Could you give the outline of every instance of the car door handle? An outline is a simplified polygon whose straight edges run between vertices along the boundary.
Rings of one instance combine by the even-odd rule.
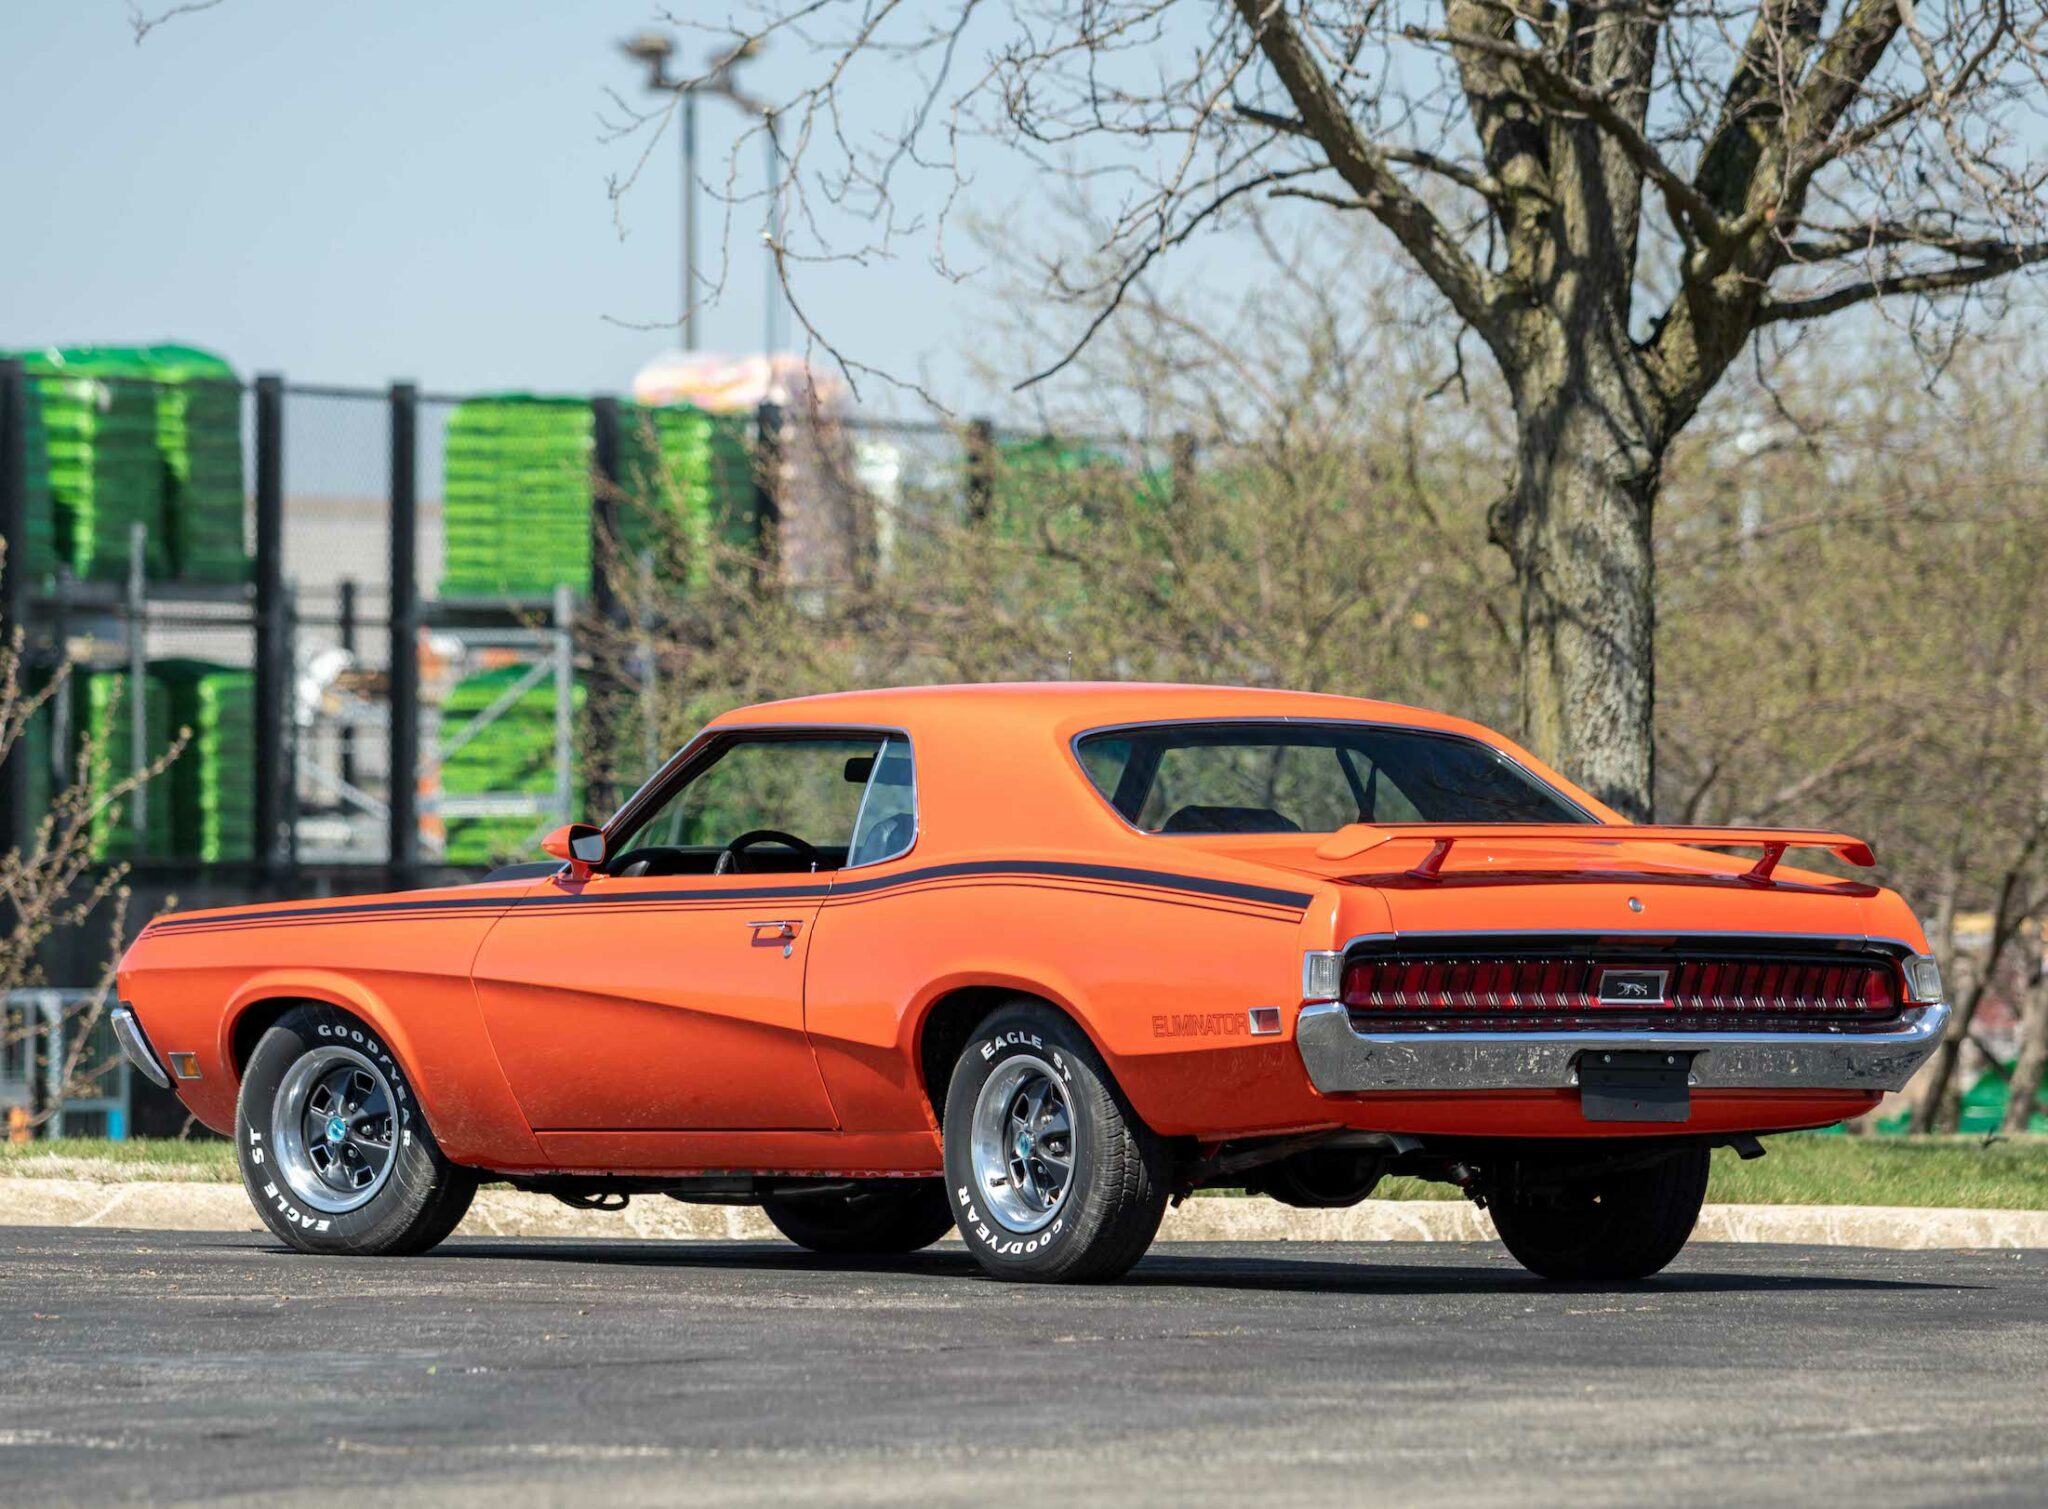
[[[757,935],[763,930],[774,930],[774,936],[784,940],[790,940],[796,938],[802,926],[801,920],[750,920],[746,925],[751,932]]]

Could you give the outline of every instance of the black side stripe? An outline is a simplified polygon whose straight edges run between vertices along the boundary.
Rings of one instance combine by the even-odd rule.
[[[1309,894],[1204,877],[1179,875],[1168,872],[1075,862],[966,861],[907,872],[898,876],[860,878],[834,884],[829,890],[832,897],[864,894],[925,881],[965,877],[1018,874],[1105,881],[1222,897],[1299,910],[1305,909],[1314,898]]]
[[[269,922],[313,921],[360,915],[429,912],[435,914],[481,910],[502,911],[511,907],[514,898],[476,898],[346,903],[300,908],[273,908],[206,914],[174,914],[151,922],[149,932],[193,930]]]
[[[516,897],[473,897],[355,902],[303,908],[268,908],[214,915],[170,916],[152,924],[156,931],[194,931],[267,922],[314,921],[371,915],[442,914],[585,905],[622,905],[712,901],[806,900],[870,894],[928,882],[977,877],[1030,876],[1100,881],[1221,898],[1301,911],[1311,903],[1311,894],[1212,878],[1126,867],[1075,862],[989,860],[932,866],[892,876],[865,877],[825,884],[708,889],[669,889],[618,894],[567,893]]]
[[[745,900],[822,898],[830,887],[817,885],[799,887],[647,892],[624,895],[562,893],[558,895],[491,898],[473,897],[345,903],[305,908],[273,908],[212,915],[170,916],[152,924],[158,930],[189,930],[220,926],[410,913],[446,914],[479,911],[502,912],[533,906],[561,907],[579,904],[624,904],[718,899]]]

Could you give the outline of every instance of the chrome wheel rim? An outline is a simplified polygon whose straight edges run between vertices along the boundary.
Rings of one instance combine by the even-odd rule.
[[[979,1091],[972,1120],[971,1143],[972,1172],[983,1199],[995,1221],[1014,1233],[1029,1234],[1052,1223],[1067,1199],[1073,1178],[1075,1117],[1064,1081],[1047,1063],[1032,1055],[1021,1055],[1005,1060]]]
[[[395,1161],[397,1123],[395,1099],[385,1076],[374,1062],[353,1048],[325,1044],[297,1059],[280,1085],[273,1102],[273,1150],[277,1164],[292,1192],[307,1205],[326,1214],[342,1214],[358,1209],[375,1197],[388,1179]]]

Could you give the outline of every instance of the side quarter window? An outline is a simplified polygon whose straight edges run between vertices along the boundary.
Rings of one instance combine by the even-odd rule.
[[[848,867],[870,864],[897,857],[912,848],[917,832],[917,807],[913,757],[908,741],[900,736],[890,736],[873,760],[873,766],[863,797],[847,861]]]

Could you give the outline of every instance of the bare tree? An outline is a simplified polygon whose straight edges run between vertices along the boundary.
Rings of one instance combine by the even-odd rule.
[[[942,266],[948,209],[970,196],[977,140],[991,137],[1082,176],[1115,198],[1100,256],[1047,263],[1047,290],[1081,309],[1077,349],[1098,332],[1161,259],[1259,196],[1290,199],[1378,221],[1494,359],[1511,401],[1517,433],[1509,483],[1490,513],[1490,533],[1512,562],[1519,594],[1520,701],[1527,740],[1614,805],[1641,816],[1651,807],[1655,605],[1652,518],[1667,448],[1760,330],[1787,337],[1806,322],[1875,303],[1938,341],[1930,310],[1961,316],[1982,286],[2046,257],[2040,184],[2023,118],[2042,104],[2042,0],[1598,0],[1081,0],[753,0],[715,28],[726,41],[804,45],[813,64],[772,108],[788,150],[780,199],[783,267],[885,253],[915,227],[936,224]],[[829,346],[830,322],[806,309],[801,278],[787,280],[800,323]],[[919,174],[938,179],[926,202],[912,185]]]
[[[55,1075],[67,1096],[92,1094],[91,1083],[109,1072],[112,1063],[89,1061],[85,1049],[112,986],[128,897],[126,864],[98,864],[94,858],[94,831],[117,821],[123,806],[140,786],[160,774],[181,753],[189,733],[181,730],[170,749],[144,769],[95,778],[101,763],[91,738],[82,740],[68,785],[52,795],[21,847],[0,852],[0,1005],[14,990],[39,984],[38,950],[54,931],[78,926],[102,907],[116,912],[115,944],[95,990],[81,1006],[71,1010],[62,1035],[68,1045]],[[29,726],[68,688],[71,667],[62,663],[30,684],[21,626],[10,626],[0,644],[0,766],[13,757],[27,758]],[[9,1046],[9,1035],[31,1031],[0,1012],[0,1046]],[[8,544],[0,538],[0,561]]]

